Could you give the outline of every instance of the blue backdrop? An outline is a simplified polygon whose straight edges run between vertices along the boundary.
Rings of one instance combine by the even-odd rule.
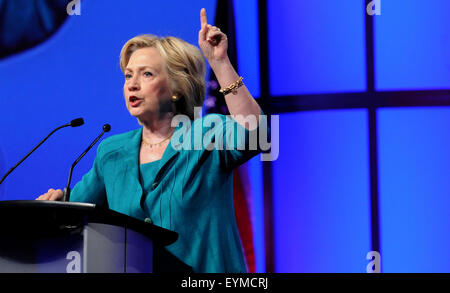
[[[370,250],[371,237],[369,201],[368,124],[367,112],[360,110],[332,110],[282,114],[280,118],[280,157],[273,163],[275,258],[275,272],[366,272],[366,255]],[[377,114],[381,257],[382,272],[450,272],[450,260],[448,256],[450,217],[445,208],[449,206],[450,185],[448,179],[450,172],[448,150],[450,146],[450,111],[448,107],[378,109]],[[271,96],[349,92],[365,92],[366,80],[364,1],[312,1],[268,0],[269,64]],[[375,90],[423,90],[450,89],[450,22],[448,16],[450,2],[445,0],[403,0],[387,1],[381,0],[381,15],[374,15]]]
[[[122,46],[129,38],[142,33],[178,36],[196,45],[199,26],[199,9],[205,6],[211,23],[215,14],[216,0],[172,1],[168,2],[131,0],[123,1],[82,1],[81,16],[70,16],[50,38],[36,47],[0,61],[0,175],[4,173],[52,129],[77,117],[83,117],[87,123],[82,127],[63,130],[53,136],[0,186],[0,199],[31,199],[53,187],[61,188],[65,185],[70,165],[100,131],[104,122],[112,125],[111,135],[138,127],[136,120],[129,115],[124,105],[122,90],[123,77],[119,67],[119,54]],[[280,114],[280,154],[278,160],[272,163],[273,171],[275,268],[276,272],[365,272],[371,239],[369,193],[368,115],[365,109],[316,111]],[[382,272],[450,272],[450,260],[448,256],[450,219],[446,208],[449,204],[450,185],[448,179],[450,160],[450,109],[446,107],[382,108],[377,111],[378,129],[380,228]],[[364,0],[325,1],[268,0],[269,71],[271,96],[352,92],[366,91],[364,8]],[[381,15],[374,17],[375,86],[377,91],[450,89],[450,22],[447,16],[450,6],[447,0],[406,0],[382,1]],[[257,0],[235,0],[236,35],[240,73],[255,96],[260,96]],[[264,272],[264,230],[261,162],[255,157],[249,164],[253,187],[253,217],[257,272]],[[90,168],[96,153],[93,149],[74,170],[74,184]]]

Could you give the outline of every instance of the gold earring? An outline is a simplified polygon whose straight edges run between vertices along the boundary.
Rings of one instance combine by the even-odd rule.
[[[180,97],[176,94],[173,94],[171,98],[173,102],[176,102],[179,98]]]

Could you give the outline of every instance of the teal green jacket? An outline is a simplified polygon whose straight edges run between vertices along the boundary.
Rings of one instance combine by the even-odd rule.
[[[155,225],[177,232],[179,236],[176,242],[165,248],[180,260],[193,268],[194,272],[246,272],[246,268],[234,213],[233,192],[233,169],[257,154],[261,151],[248,143],[250,139],[257,130],[249,131],[227,116],[216,114],[209,114],[193,121],[191,127],[186,123],[180,123],[176,128],[168,146],[159,162],[159,170],[152,180],[152,190],[145,194],[139,180],[139,153],[141,141],[142,128],[104,139],[97,149],[97,154],[92,168],[73,189],[70,200],[76,202],[88,202],[106,206],[115,211],[143,220],[150,218]]]

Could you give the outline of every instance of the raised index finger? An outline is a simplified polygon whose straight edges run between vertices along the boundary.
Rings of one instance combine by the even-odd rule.
[[[207,24],[207,19],[206,12],[205,8],[202,8],[200,12],[200,18],[201,24],[201,28],[204,28]]]

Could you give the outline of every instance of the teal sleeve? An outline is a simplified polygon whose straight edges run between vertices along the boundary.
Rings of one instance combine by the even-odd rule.
[[[206,140],[206,148],[217,152],[219,156],[221,165],[227,170],[231,170],[244,163],[261,152],[260,139],[262,138],[267,140],[268,138],[264,138],[261,136],[270,136],[270,131],[267,123],[267,119],[261,119],[256,129],[250,131],[241,125],[230,116],[213,114],[209,116],[208,120],[215,124],[220,121],[222,123],[222,127],[214,127],[204,133],[204,140]],[[264,115],[262,111],[260,115]],[[210,117],[216,115],[215,117]]]

